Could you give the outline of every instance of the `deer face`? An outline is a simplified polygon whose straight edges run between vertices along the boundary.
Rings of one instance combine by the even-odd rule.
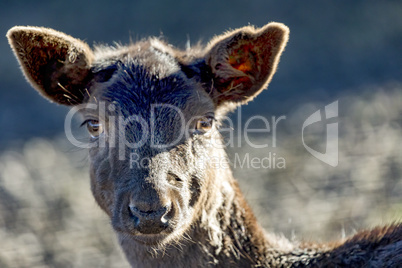
[[[215,128],[215,105],[199,83],[188,77],[181,69],[177,60],[172,56],[155,48],[150,44],[139,44],[141,54],[136,54],[139,48],[132,46],[133,51],[104,67],[95,76],[104,76],[103,71],[111,72],[107,81],[96,82],[90,89],[91,93],[86,106],[82,109],[83,117],[92,136],[91,141],[93,145],[90,150],[91,166],[91,180],[93,193],[97,201],[112,219],[112,225],[117,231],[131,235],[137,240],[149,244],[159,243],[167,237],[177,237],[191,225],[195,209],[204,181],[208,148],[212,138],[217,135]]]
[[[85,43],[54,30],[30,27],[15,27],[9,31],[8,38],[27,78],[42,95],[54,102],[78,107],[91,136],[89,146],[91,185],[96,201],[110,217],[114,228],[118,233],[143,244],[161,246],[182,236],[200,217],[212,192],[220,187],[219,172],[211,167],[211,158],[225,158],[216,126],[226,111],[250,100],[266,87],[275,71],[278,60],[287,40],[288,30],[281,24],[272,23],[260,29],[246,27],[216,38],[203,50],[180,52],[157,40],[152,39],[124,47],[96,49],[94,53]]]

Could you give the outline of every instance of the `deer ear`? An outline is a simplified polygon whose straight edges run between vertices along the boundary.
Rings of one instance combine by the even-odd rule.
[[[242,104],[251,100],[263,90],[267,86],[276,70],[277,65],[281,54],[288,40],[289,29],[285,25],[278,23],[270,23],[259,30],[252,27],[245,27],[217,37],[210,43],[206,58],[207,65],[209,65],[213,75],[213,85],[211,94],[217,105],[227,102],[231,103]]]
[[[86,43],[65,34],[51,29],[36,27],[23,27],[17,26],[10,29],[7,34],[9,42],[18,60],[27,79],[32,85],[37,90],[45,97],[56,103],[67,105],[75,105],[83,102],[85,94],[85,89],[91,77],[91,72],[90,68],[93,58],[93,52]]]

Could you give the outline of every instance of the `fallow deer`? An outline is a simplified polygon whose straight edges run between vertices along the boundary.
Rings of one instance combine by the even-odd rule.
[[[230,169],[212,167],[211,158],[227,159],[219,132],[219,123],[227,112],[250,101],[264,89],[271,80],[288,39],[289,30],[284,24],[270,23],[261,28],[246,27],[231,31],[215,38],[205,47],[199,47],[183,51],[176,49],[157,38],[151,38],[124,46],[90,48],[86,43],[60,32],[48,28],[18,26],[9,30],[7,37],[27,79],[36,90],[52,102],[78,107],[91,136],[89,145],[91,188],[97,202],[110,218],[122,249],[132,267],[402,267],[402,224],[394,224],[360,232],[345,240],[325,244],[296,242],[264,232],[244,198]]]

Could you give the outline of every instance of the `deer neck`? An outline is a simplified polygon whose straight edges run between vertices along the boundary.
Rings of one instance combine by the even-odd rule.
[[[325,254],[327,248],[322,245],[292,243],[284,237],[265,233],[264,229],[260,226],[252,210],[248,204],[230,170],[223,172],[220,170],[215,170],[213,184],[209,187],[214,187],[214,190],[207,199],[211,202],[206,202],[197,226],[194,230],[192,235],[193,241],[199,241],[200,247],[203,255],[209,257],[208,263],[213,263],[218,267],[291,267],[299,265],[312,265]]]

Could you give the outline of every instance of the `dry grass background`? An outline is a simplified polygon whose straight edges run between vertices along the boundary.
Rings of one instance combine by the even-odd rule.
[[[306,152],[301,141],[301,123],[313,112],[324,107],[327,103],[307,103],[303,106],[291,109],[278,133],[278,146],[269,150],[286,159],[286,169],[267,169],[237,168],[234,173],[239,180],[243,190],[261,222],[267,230],[283,234],[290,239],[329,240],[352,234],[357,229],[402,219],[402,85],[394,84],[379,88],[366,88],[361,95],[345,96],[339,99],[339,164],[337,168],[330,167],[316,159]],[[4,151],[0,156],[0,267],[128,267],[121,253],[106,216],[100,211],[90,193],[86,153],[70,147],[64,136],[54,140],[36,139],[28,140],[21,149]],[[243,145],[241,148],[228,148],[231,159],[237,152],[240,156],[248,153],[253,157],[266,157],[267,149],[256,150]],[[309,134],[310,147],[321,146],[323,133]],[[256,137],[255,141],[265,142],[263,137]]]

